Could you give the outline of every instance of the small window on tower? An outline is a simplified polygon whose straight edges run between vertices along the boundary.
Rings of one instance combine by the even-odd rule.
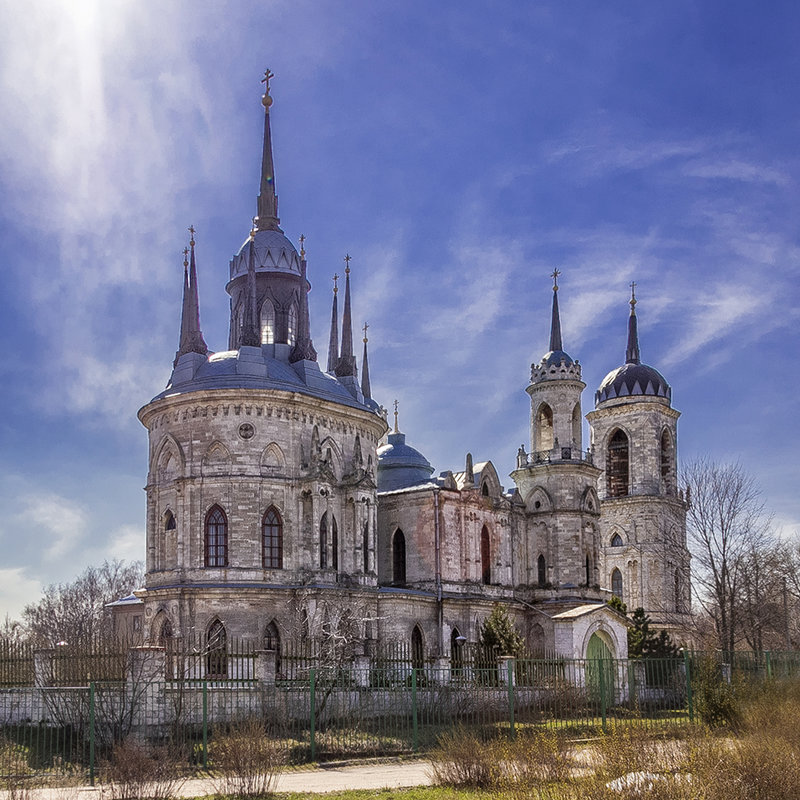
[[[261,339],[261,344],[273,344],[275,340],[275,310],[273,304],[269,299],[265,299],[262,305],[260,317]]]
[[[296,341],[297,331],[297,307],[293,304],[289,308],[287,323],[287,343],[290,345],[294,345]]]

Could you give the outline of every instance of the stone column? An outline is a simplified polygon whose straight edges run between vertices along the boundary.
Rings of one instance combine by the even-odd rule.
[[[497,662],[499,684],[502,686],[509,686],[509,669],[510,671],[510,682],[513,687],[515,684],[515,658],[512,656],[503,655],[498,657],[498,664]]]
[[[267,686],[274,687],[276,680],[276,650],[257,650],[255,653],[255,676],[257,680]]]
[[[40,687],[48,686],[52,685],[54,677],[54,662],[55,650],[51,648],[34,650],[34,676],[35,686]]]
[[[430,662],[430,678],[433,683],[446,684],[450,682],[451,674],[451,665],[449,656],[440,655],[432,658]]]
[[[165,685],[166,655],[164,647],[154,646],[140,646],[129,649],[125,689],[126,702],[131,704],[134,727],[163,724],[165,720]]]
[[[354,659],[354,663],[353,667],[354,671],[355,684],[360,688],[368,688],[370,683],[371,659],[369,655],[356,655]]]

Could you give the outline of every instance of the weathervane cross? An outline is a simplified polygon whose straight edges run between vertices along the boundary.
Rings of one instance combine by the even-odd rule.
[[[349,273],[350,270],[349,265],[351,259],[349,253],[345,255],[344,260],[346,264],[346,273]]]
[[[335,295],[338,291],[338,281],[339,277],[338,273],[335,273],[333,277],[334,283],[334,293]]]
[[[364,337],[363,342],[366,344],[368,340],[367,335],[368,323],[365,322],[363,327]]]
[[[636,285],[637,285],[635,281],[630,282],[631,294],[631,300],[630,302],[633,307],[636,303],[635,290]]]
[[[561,274],[561,271],[557,269],[556,267],[552,273],[551,273],[550,277],[552,277],[554,281],[554,289],[555,291],[558,287],[558,283],[557,282],[558,278]]]

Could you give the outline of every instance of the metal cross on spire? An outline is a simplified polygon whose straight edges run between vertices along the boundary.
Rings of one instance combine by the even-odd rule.
[[[367,336],[367,332],[369,325],[365,321],[363,328],[362,328],[364,335],[363,341],[365,345],[368,341]]]
[[[300,253],[301,257],[305,257],[304,243],[306,239],[306,238],[302,233],[299,237],[300,249]]]
[[[398,401],[396,398],[394,401],[394,432],[397,433],[399,432],[398,423]]]
[[[188,229],[190,233],[190,246],[192,246],[193,247],[195,243],[194,239],[195,229],[193,225],[190,225]]]
[[[334,285],[334,294],[338,293],[338,281],[339,277],[338,273],[335,273],[333,277]]]
[[[551,273],[550,277],[552,277],[554,282],[553,288],[554,292],[558,290],[558,278],[562,273],[556,267],[552,273]]]
[[[344,260],[346,264],[346,267],[345,272],[348,273],[350,272],[349,264],[351,260],[349,253],[345,255]]]

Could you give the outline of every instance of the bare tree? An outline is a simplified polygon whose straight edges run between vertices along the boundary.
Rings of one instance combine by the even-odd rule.
[[[765,512],[760,491],[740,464],[720,464],[701,458],[685,466],[682,475],[687,491],[688,502],[687,527],[693,555],[693,579],[700,605],[713,617],[718,646],[724,651],[733,651],[744,633],[742,623],[743,610],[742,595],[746,581],[753,596],[755,577],[747,570],[772,548],[771,519]]]
[[[106,604],[123,597],[143,583],[143,566],[141,562],[127,563],[121,560],[104,561],[99,567],[89,566],[72,582],[48,585],[40,600],[25,607],[22,612],[23,622],[29,636],[36,644],[51,646],[62,640],[71,643],[89,640],[111,634],[111,620]]]

